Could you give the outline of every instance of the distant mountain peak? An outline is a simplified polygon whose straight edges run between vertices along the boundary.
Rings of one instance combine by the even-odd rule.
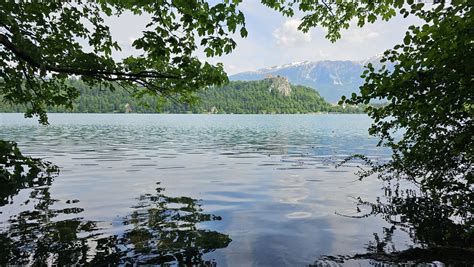
[[[287,63],[287,64],[271,66],[272,67],[263,68],[256,71],[257,72],[265,72],[272,71],[285,68],[298,66],[303,65],[305,65],[311,63],[311,61],[298,61],[300,62]]]
[[[302,85],[314,88],[328,101],[334,103],[338,102],[343,94],[347,96],[359,91],[359,87],[363,81],[360,77],[363,71],[363,66],[370,61],[379,59],[379,54],[378,56],[362,61],[336,60],[306,61],[301,61],[259,69],[255,71],[242,72],[228,77],[232,80],[239,80],[248,81],[264,79],[266,75],[269,75],[286,77],[290,83]]]
[[[363,79],[360,77],[364,69],[364,66],[371,62],[375,66],[380,66],[386,63],[379,63],[384,54],[378,54],[363,60],[358,61],[342,60],[300,61],[286,64],[273,66],[252,71],[244,72],[229,76],[230,80],[241,80],[245,81],[262,80],[267,75],[279,76],[286,77],[290,83],[300,85],[311,87],[318,91],[326,100],[332,103],[337,103],[343,95],[349,96],[354,92],[359,92],[359,88],[363,83]],[[387,64],[389,68],[391,64]]]

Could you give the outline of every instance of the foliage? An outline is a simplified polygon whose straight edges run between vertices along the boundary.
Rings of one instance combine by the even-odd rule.
[[[248,113],[252,114],[263,113],[298,113],[323,112],[331,110],[330,104],[325,101],[316,91],[310,88],[301,86],[291,86],[291,92],[289,96],[285,96],[276,90],[271,90],[271,81],[262,80],[260,81],[245,82],[241,81],[232,82],[224,87],[212,90],[207,90],[202,93],[203,104],[201,105],[204,110],[210,110],[214,107],[221,113]]]
[[[185,100],[190,100],[194,91],[207,86],[222,83],[227,79],[221,64],[213,65],[202,62],[193,55],[199,43],[208,56],[218,56],[232,51],[237,46],[229,35],[239,30],[241,37],[248,35],[244,26],[244,15],[235,8],[238,1],[226,1],[213,5],[201,0],[119,1],[102,0],[65,2],[61,1],[1,1],[0,9],[0,95],[12,104],[25,104],[27,108],[26,116],[39,115],[41,123],[47,123],[46,107],[63,105],[70,108],[79,92],[66,81],[72,77],[79,77],[89,85],[97,85],[113,90],[121,86],[132,88],[134,93],[139,95],[146,94],[162,96],[176,95]],[[121,49],[118,43],[111,36],[109,27],[104,20],[104,16],[120,16],[127,12],[136,15],[150,15],[150,21],[142,32],[142,36],[132,42],[132,47],[142,54],[135,56],[130,56],[120,61],[113,59],[113,52]]]
[[[128,103],[134,113],[154,113],[158,112],[173,113],[209,113],[213,111],[220,113],[234,114],[289,113],[334,112],[354,113],[363,111],[362,107],[348,106],[344,108],[327,103],[314,89],[301,86],[292,86],[291,96],[285,96],[276,91],[270,91],[270,85],[268,81],[232,82],[224,86],[212,87],[196,92],[196,101],[191,104],[175,102],[170,99],[164,101],[151,96],[143,96],[137,99],[125,88],[118,88],[113,92],[96,87],[91,88],[79,80],[69,80],[70,85],[77,89],[80,95],[72,104],[72,110],[65,107],[48,107],[47,112],[107,113],[118,112],[125,112],[124,106]],[[0,112],[24,112],[25,108],[21,105],[6,105],[0,106]]]
[[[371,0],[345,1],[323,0],[262,0],[262,3],[278,11],[287,16],[293,16],[298,12],[304,14],[298,29],[307,32],[312,28],[317,26],[321,26],[327,29],[326,38],[334,42],[341,37],[341,30],[348,29],[353,21],[357,21],[357,26],[362,27],[368,23],[372,23],[379,19],[387,21],[396,16],[398,10],[405,12],[406,3],[413,10],[422,8],[423,4],[414,3],[414,0],[379,0],[375,1]]]

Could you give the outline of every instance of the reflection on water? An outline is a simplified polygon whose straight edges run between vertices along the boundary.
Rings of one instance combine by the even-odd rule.
[[[401,264],[420,264],[430,266],[446,265],[451,266],[474,266],[474,222],[472,205],[474,198],[474,192],[467,190],[459,191],[463,193],[455,195],[455,201],[451,203],[440,199],[439,194],[408,179],[401,179],[396,172],[387,172],[379,176],[382,187],[381,194],[376,194],[376,201],[366,201],[359,197],[357,199],[357,215],[349,215],[339,214],[348,218],[361,219],[373,216],[379,216],[389,223],[391,227],[384,227],[381,235],[374,233],[373,239],[366,244],[366,252],[353,255],[337,256],[324,256],[315,262],[315,266],[329,266],[333,264],[346,263],[350,261],[358,263],[362,260],[368,260],[369,264],[375,265],[386,264],[396,265]],[[394,237],[397,231],[402,231],[408,234],[414,246],[407,249],[399,249]],[[377,163],[361,159],[371,167],[359,173],[359,177],[363,180],[365,171],[373,171]]]
[[[53,262],[70,259],[74,262],[126,261],[157,262],[168,260],[187,262],[209,262],[214,259],[220,266],[233,265],[256,266],[307,265],[322,255],[351,255],[365,252],[364,244],[371,242],[374,231],[381,236],[383,227],[390,227],[380,216],[355,219],[335,214],[358,215],[354,199],[359,196],[369,200],[380,193],[380,183],[369,179],[361,184],[354,175],[355,165],[349,165],[335,170],[334,165],[349,155],[355,153],[365,154],[372,158],[382,160],[389,156],[389,151],[375,147],[377,140],[369,137],[367,131],[370,121],[365,115],[209,116],[204,115],[64,114],[50,114],[51,126],[40,126],[33,120],[24,121],[21,114],[0,114],[0,139],[16,140],[25,153],[53,162],[61,167],[61,173],[50,186],[19,190],[9,201],[11,203],[0,207],[0,231],[9,255],[20,262],[31,255]],[[394,231],[393,241],[400,250],[412,245],[410,236],[404,231]],[[46,246],[57,254],[41,256],[43,252],[36,244]],[[46,188],[51,197],[47,202],[42,193],[32,193]],[[13,231],[15,227],[28,230],[23,237]],[[166,191],[166,198],[161,190],[155,191],[157,181]],[[65,241],[60,246],[51,240],[61,239]],[[20,236],[25,240],[25,247],[18,243]],[[30,219],[34,210],[37,217]],[[194,199],[199,199],[200,207]]]
[[[30,208],[24,210],[10,217],[8,221],[9,226],[1,235],[0,262],[3,264],[32,264],[41,265],[47,263],[70,264],[77,263],[82,256],[82,248],[85,242],[77,237],[79,233],[92,231],[96,225],[92,222],[82,222],[78,219],[55,221],[56,217],[61,214],[73,214],[80,213],[83,209],[72,207],[65,208],[60,210],[50,209],[50,205],[58,200],[52,199],[48,187],[40,187],[33,189],[30,193],[29,197],[23,204],[30,206]]]
[[[194,199],[186,197],[169,197],[163,194],[163,188],[158,187],[155,194],[146,194],[139,197],[137,205],[133,207],[133,212],[121,220],[125,230],[121,236],[113,235],[104,235],[100,230],[104,222],[88,221],[78,216],[82,213],[84,209],[73,206],[80,200],[69,200],[64,203],[67,207],[60,209],[55,209],[51,207],[53,203],[61,201],[52,198],[48,186],[33,187],[28,198],[23,204],[29,207],[9,218],[8,227],[0,235],[0,264],[33,265],[62,265],[85,264],[91,265],[124,264],[153,264],[174,263],[190,265],[210,264],[210,261],[203,260],[203,255],[216,249],[226,247],[231,241],[227,235],[213,231],[198,229],[197,225],[202,222],[220,220],[221,218],[208,214],[203,214],[198,202]],[[57,220],[59,214],[70,219]]]
[[[181,264],[192,265],[207,263],[202,258],[203,254],[210,252],[218,248],[222,248],[227,247],[231,240],[227,235],[212,231],[197,228],[198,223],[210,221],[221,220],[220,217],[208,214],[204,214],[196,200],[188,197],[170,197],[166,196],[162,193],[163,189],[158,187],[155,194],[147,194],[143,195],[139,198],[139,202],[132,214],[125,218],[124,224],[134,226],[131,230],[125,232],[124,237],[120,240],[120,244],[133,249],[134,256],[127,255],[126,261],[134,263],[159,264],[169,262],[176,262]]]
[[[381,202],[379,197],[378,202],[372,203],[360,200],[358,206],[369,206],[370,212],[359,216],[350,216],[357,219],[379,215],[392,225],[388,227],[382,227],[382,234],[374,233],[372,240],[365,244],[366,252],[349,255],[339,255],[323,256],[314,262],[314,266],[337,266],[341,264],[352,265],[395,266],[467,266],[473,266],[474,260],[473,238],[472,223],[448,216],[450,207],[444,204],[438,203],[434,199],[414,195],[412,189],[404,191],[407,195],[397,193],[389,188],[385,188],[385,197],[389,198],[387,202]],[[398,230],[408,233],[415,246],[405,249],[400,249],[394,237]]]
[[[58,173],[58,167],[49,162],[23,155],[15,142],[0,140],[0,206],[7,204],[11,200],[14,195],[18,194],[20,190],[29,187],[35,186],[50,185],[53,176]]]

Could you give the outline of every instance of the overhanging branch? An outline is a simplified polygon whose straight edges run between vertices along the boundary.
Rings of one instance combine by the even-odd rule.
[[[33,57],[28,53],[10,41],[8,37],[4,34],[0,33],[0,42],[5,48],[13,53],[17,57],[33,67],[53,72],[84,76],[96,78],[102,78],[102,79],[114,77],[115,80],[128,80],[136,78],[137,79],[182,79],[182,77],[177,75],[166,74],[154,71],[143,71],[135,73],[131,72],[101,70],[95,69],[86,69],[55,66],[41,61]]]

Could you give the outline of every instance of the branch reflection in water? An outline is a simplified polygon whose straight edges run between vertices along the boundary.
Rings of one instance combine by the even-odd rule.
[[[9,217],[7,228],[0,228],[0,264],[43,265],[61,265],[84,264],[93,266],[107,264],[154,264],[173,263],[191,265],[212,265],[212,261],[203,259],[203,255],[216,249],[227,247],[231,240],[227,235],[213,231],[198,229],[198,223],[222,219],[220,217],[203,213],[198,201],[188,197],[170,197],[163,194],[164,189],[158,186],[154,194],[146,194],[139,197],[137,206],[132,207],[134,211],[121,220],[127,230],[121,235],[108,235],[101,232],[104,222],[86,221],[79,217],[83,209],[74,206],[79,200],[69,200],[62,203],[66,208],[56,209],[51,208],[53,204],[62,201],[52,198],[47,184],[24,190],[31,190],[29,197],[21,206],[27,206],[18,213]],[[15,204],[11,201],[3,201],[2,206]],[[71,217],[71,219],[57,220],[58,217]]]
[[[422,187],[413,179],[401,177],[395,172],[385,172],[377,175],[381,182],[383,195],[376,198],[376,201],[368,201],[361,198],[356,198],[356,205],[357,215],[348,215],[336,213],[343,216],[359,219],[371,216],[380,216],[391,226],[382,228],[382,236],[374,232],[374,239],[365,245],[367,253],[353,255],[323,256],[315,262],[313,266],[329,266],[356,261],[368,261],[370,265],[380,266],[387,264],[427,264],[427,266],[437,266],[436,262],[452,266],[474,266],[474,227],[473,210],[474,192],[468,189],[470,185],[466,185],[462,195],[452,195],[449,201],[445,201],[437,191]],[[404,250],[397,249],[394,239],[397,230],[406,232],[413,242],[412,246]],[[377,165],[369,162],[369,170],[362,170],[356,174],[362,179],[373,178],[373,174],[377,173]]]

